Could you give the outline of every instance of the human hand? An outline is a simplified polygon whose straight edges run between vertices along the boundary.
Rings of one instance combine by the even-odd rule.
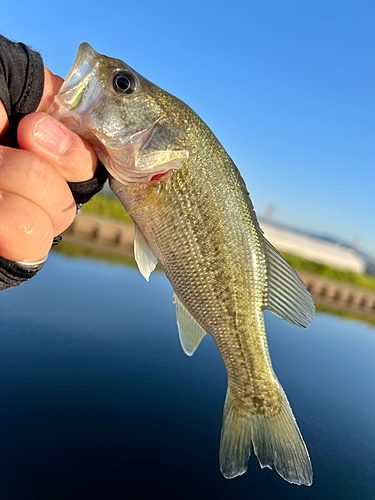
[[[68,129],[56,119],[46,114],[63,81],[60,77],[54,75],[45,67],[45,80],[43,96],[37,111],[24,117],[19,124],[17,134],[20,149],[2,145],[6,143],[6,132],[10,124],[5,109],[0,100],[0,256],[11,261],[26,263],[33,263],[44,261],[51,247],[53,238],[69,227],[76,215],[76,205],[67,182],[82,182],[93,178],[97,165],[97,158],[93,149],[88,142]]]

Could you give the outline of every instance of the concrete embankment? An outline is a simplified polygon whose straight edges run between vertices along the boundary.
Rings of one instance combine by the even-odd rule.
[[[134,225],[125,223],[99,216],[82,213],[77,217],[72,225],[64,234],[64,241],[78,247],[94,249],[108,255],[133,256]],[[319,275],[298,270],[298,273],[309,289],[317,305],[331,309],[365,316],[375,320],[375,292],[357,287],[341,282],[332,280]]]
[[[316,305],[339,311],[343,311],[356,314],[368,316],[375,319],[375,293],[369,290],[357,287],[341,282],[332,280],[319,275],[310,273],[303,271],[298,271],[299,275],[306,285],[313,297]]]
[[[101,216],[82,213],[76,217],[73,223],[63,235],[63,241],[70,244],[84,248],[95,249],[102,253],[107,253],[113,255],[133,255],[134,231],[134,225],[130,223],[121,222]]]

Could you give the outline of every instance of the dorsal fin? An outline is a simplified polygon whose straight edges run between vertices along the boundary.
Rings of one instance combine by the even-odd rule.
[[[173,301],[176,305],[177,323],[181,345],[183,350],[188,356],[192,356],[198,347],[201,341],[206,334],[206,333],[188,311],[178,298],[175,292],[173,292]]]
[[[152,272],[155,268],[158,262],[157,258],[150,247],[141,230],[135,224],[134,250],[134,256],[140,271],[147,281],[149,281],[149,277]]]
[[[267,264],[268,286],[268,292],[264,307],[274,314],[288,321],[297,326],[304,327],[308,327],[315,314],[315,307],[314,302],[310,294],[305,285],[294,270],[283,258],[267,239],[263,237],[264,248]]]

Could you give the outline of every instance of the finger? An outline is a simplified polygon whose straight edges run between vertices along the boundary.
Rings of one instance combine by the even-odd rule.
[[[53,101],[54,97],[58,92],[63,82],[62,78],[52,73],[44,66],[44,88],[42,98],[37,110],[38,111],[47,111]],[[4,106],[0,100],[0,138],[8,130],[9,126],[9,122],[7,113]]]
[[[49,108],[53,102],[54,96],[58,93],[63,82],[62,78],[54,74],[44,66],[44,88],[42,98],[40,103],[36,111],[47,112]]]
[[[0,189],[10,193],[16,194],[32,202],[40,207],[49,217],[51,221],[53,229],[53,235],[55,236],[63,232],[73,222],[76,212],[76,205],[70,190],[67,184],[61,175],[50,165],[46,161],[34,154],[27,151],[4,147],[0,147]]]
[[[4,258],[12,261],[21,262],[37,262],[44,259],[50,249],[53,239],[53,230],[51,221],[47,214],[39,207],[30,201],[12,193],[8,193],[0,190],[0,255]]]
[[[0,100],[0,137],[8,130],[9,126],[9,122],[8,118],[7,113],[4,106],[2,102]]]
[[[18,141],[21,148],[37,154],[46,160],[63,176],[66,181],[73,182],[82,182],[93,178],[97,165],[97,158],[94,149],[87,141],[71,131],[56,119],[44,113],[39,112],[30,114],[22,119],[18,128]]]

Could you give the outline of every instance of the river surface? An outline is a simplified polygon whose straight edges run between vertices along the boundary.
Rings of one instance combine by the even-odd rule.
[[[319,313],[308,330],[302,330],[270,314],[265,314],[267,331],[274,368],[286,392],[309,450],[314,469],[313,487],[289,485],[270,469],[261,470],[254,455],[250,460],[248,473],[229,482],[219,474],[218,457],[222,413],[226,390],[226,371],[212,338],[207,335],[192,359],[184,355],[179,343],[171,287],[162,273],[153,273],[149,283],[133,268],[52,254],[42,272],[27,284],[0,294],[1,333],[0,338],[0,500],[151,499],[270,499],[369,500],[375,497],[375,329],[362,323]]]

